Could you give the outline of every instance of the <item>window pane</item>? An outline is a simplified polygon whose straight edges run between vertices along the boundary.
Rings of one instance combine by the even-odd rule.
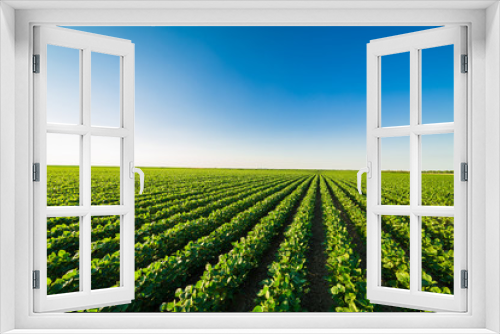
[[[92,244],[91,269],[92,274],[91,283],[92,290],[120,286],[120,216],[100,216],[98,217],[92,217],[91,225],[92,231],[91,240]]]
[[[120,198],[120,180],[121,144],[121,138],[109,137],[101,137],[93,136],[91,139],[91,162],[92,166],[91,171],[91,205],[118,205],[121,203]]]
[[[91,59],[91,75],[92,79],[91,108],[91,124],[94,126],[120,127],[120,82],[121,78],[120,73],[120,56],[109,55],[95,52],[92,52]]]
[[[454,134],[438,134],[436,135],[427,135],[421,136],[422,154],[422,205],[441,206],[454,206],[454,172],[453,163],[454,157],[453,153],[454,147]]]
[[[422,242],[421,246],[422,252],[422,290],[424,291],[447,294],[453,294],[454,270],[454,219],[451,217],[422,217]]]
[[[79,241],[80,217],[57,217],[57,218],[47,218],[47,294],[50,295],[73,292],[79,292]]]
[[[381,126],[385,127],[410,125],[410,52],[404,52],[404,53],[382,56],[381,61]]]
[[[454,122],[454,61],[453,57],[454,49],[453,45],[439,47],[421,50],[421,82],[422,124],[432,123],[449,122]]]
[[[410,220],[408,216],[382,216],[381,219],[381,248],[382,269],[381,286],[405,289],[410,289]]]
[[[409,137],[392,137],[381,139],[381,205],[409,205],[410,201],[410,175],[409,171],[410,159],[410,146]]]
[[[47,45],[47,123],[80,124],[80,50],[57,46]]]
[[[53,134],[49,133],[47,136],[47,206],[73,206],[80,205],[79,199],[80,185],[80,170],[79,166],[80,160],[80,148],[81,136],[76,135],[58,134]]]

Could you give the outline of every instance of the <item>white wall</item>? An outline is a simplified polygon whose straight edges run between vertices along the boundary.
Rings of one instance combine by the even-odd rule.
[[[486,108],[486,173],[488,180],[486,184],[486,218],[489,222],[486,229],[486,251],[496,254],[500,254],[498,239],[500,232],[499,224],[500,220],[500,175],[499,171],[500,161],[500,135],[499,131],[500,121],[500,66],[499,62],[500,50],[500,8],[498,2],[487,9],[486,18],[486,69]],[[494,282],[500,277],[500,262],[486,264],[486,316],[486,327],[496,332],[500,332],[500,286]]]
[[[15,135],[14,131],[15,125],[14,99],[15,91],[14,71],[15,67],[15,11],[8,5],[0,2],[0,124],[0,273],[0,328],[0,333],[14,328],[14,303],[15,299],[14,290],[15,283],[14,278],[14,257],[6,254],[12,254],[14,249],[14,212],[15,207],[14,203],[15,189],[14,177],[15,157],[14,145]]]

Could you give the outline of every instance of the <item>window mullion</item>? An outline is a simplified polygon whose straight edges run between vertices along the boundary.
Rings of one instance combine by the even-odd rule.
[[[410,291],[414,293],[418,292],[420,288],[421,275],[420,230],[420,217],[415,214],[414,210],[420,203],[420,189],[421,185],[420,178],[420,136],[414,132],[420,121],[420,102],[420,58],[418,49],[412,49],[410,52],[410,126],[411,130],[410,135]]]
[[[91,215],[90,213],[91,199],[91,134],[89,130],[87,133],[82,136],[81,178],[80,182],[81,186],[81,196],[84,207],[89,208],[89,212],[84,215],[82,219],[80,235],[80,284],[81,290],[90,293],[91,289]],[[81,111],[82,125],[90,129],[91,119],[90,121],[91,107],[91,51],[87,47],[83,52],[81,71],[81,103],[82,107]]]

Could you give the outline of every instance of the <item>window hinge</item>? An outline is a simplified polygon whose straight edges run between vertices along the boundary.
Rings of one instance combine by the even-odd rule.
[[[466,163],[461,163],[461,181],[468,181],[468,164]]]
[[[462,54],[461,57],[461,73],[468,73],[468,55]]]
[[[38,163],[34,163],[33,166],[33,171],[32,169],[33,175],[33,181],[38,182],[40,181],[40,164]]]
[[[33,57],[33,73],[40,73],[40,55],[38,54],[34,54]]]
[[[33,289],[40,289],[40,271],[38,270],[34,270],[33,273]]]
[[[468,287],[468,271],[466,270],[462,270],[461,273],[461,288],[463,289],[467,289]]]

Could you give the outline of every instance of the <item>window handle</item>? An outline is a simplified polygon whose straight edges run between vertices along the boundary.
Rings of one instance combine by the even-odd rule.
[[[361,185],[362,175],[363,173],[367,173],[367,176],[370,180],[371,176],[371,162],[367,162],[367,167],[359,170],[357,174],[357,186],[359,194],[363,195],[362,194],[362,189]]]
[[[134,179],[135,177],[135,173],[138,173],[140,177],[140,190],[139,194],[142,194],[144,189],[145,174],[144,173],[142,170],[134,166],[133,162],[130,162],[129,165],[130,174],[130,178]]]

